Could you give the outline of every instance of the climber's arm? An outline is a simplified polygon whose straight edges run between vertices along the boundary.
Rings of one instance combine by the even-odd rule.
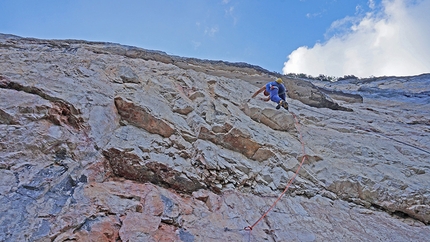
[[[264,91],[266,87],[264,86],[262,87],[257,91],[253,94],[251,98],[253,98],[259,94],[260,93]]]

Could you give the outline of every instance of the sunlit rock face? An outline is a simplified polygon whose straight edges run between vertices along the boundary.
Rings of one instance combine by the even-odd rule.
[[[289,78],[245,63],[231,63],[170,56],[165,53],[109,43],[30,39],[0,34],[0,241],[316,241],[426,241],[430,236],[430,81],[430,75],[343,80],[334,83]],[[250,98],[262,85],[281,76],[287,88],[290,111],[275,109],[276,104]],[[254,224],[284,190],[304,156],[305,161],[293,184],[273,209],[251,231],[243,229]]]

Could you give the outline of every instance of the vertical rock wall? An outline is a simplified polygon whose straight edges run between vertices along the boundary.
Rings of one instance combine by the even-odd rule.
[[[275,110],[273,104],[249,98],[264,82],[278,76],[260,68],[241,63],[236,64],[183,58],[121,45],[80,41],[62,41],[27,39],[6,35],[0,35],[0,237],[2,241],[314,241],[425,241],[430,235],[429,180],[428,112],[404,112],[414,105],[407,100],[397,100],[399,105],[388,105],[370,98],[360,102],[335,102],[312,84],[283,77],[289,89],[290,107],[300,122],[301,134],[291,112]],[[263,221],[250,232],[243,229],[254,223],[284,189],[303,156],[299,134],[304,138],[307,160],[289,191]],[[428,103],[423,102],[422,109],[428,111]]]

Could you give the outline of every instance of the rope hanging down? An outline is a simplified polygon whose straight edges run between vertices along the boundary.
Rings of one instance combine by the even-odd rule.
[[[284,190],[275,201],[269,208],[253,225],[245,227],[244,229],[245,231],[249,231],[249,241],[251,237],[251,233],[254,227],[265,218],[268,214],[276,205],[287,191],[292,184],[295,178],[298,174],[304,162],[307,157],[305,150],[305,146],[303,140],[302,133],[301,135],[300,125],[297,116],[293,113],[291,112],[294,117],[295,121],[295,126],[298,131],[299,137],[302,147],[302,149],[303,157],[296,171],[289,181]],[[380,136],[411,147],[417,149],[426,153],[430,154],[430,151],[424,149],[408,143],[399,140],[388,136],[383,134],[374,134],[378,136]],[[309,109],[304,107],[304,109],[321,114],[322,115],[338,120],[345,123],[351,124],[351,123],[331,116],[314,110]],[[368,130],[360,129],[358,129],[364,131],[369,132]]]
[[[263,218],[267,216],[270,211],[275,207],[277,203],[283,196],[287,191],[293,182],[295,178],[298,174],[304,162],[307,157],[305,150],[305,147],[302,136],[299,123],[297,117],[294,113],[292,113],[294,117],[296,129],[298,130],[299,138],[302,146],[302,150],[303,156],[301,161],[296,171],[289,181],[284,190],[275,201],[267,211],[252,225],[244,228],[246,230],[247,230],[250,234],[253,229]]]

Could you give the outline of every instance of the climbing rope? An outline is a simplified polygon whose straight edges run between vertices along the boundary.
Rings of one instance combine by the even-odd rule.
[[[299,172],[303,164],[307,157],[305,149],[305,145],[303,141],[303,138],[301,133],[300,126],[297,116],[293,113],[292,113],[294,117],[295,121],[295,125],[299,135],[299,139],[302,147],[302,150],[303,156],[299,165],[296,171],[292,177],[291,177],[284,190],[278,197],[275,201],[269,208],[253,225],[245,227],[244,230],[249,231],[249,242],[251,237],[251,233],[253,229],[261,220],[265,218],[268,214],[276,205],[281,199],[287,191],[292,184]]]
[[[302,150],[303,156],[296,171],[289,181],[282,193],[278,197],[274,202],[260,218],[253,224],[244,228],[245,231],[249,231],[249,242],[251,238],[251,233],[254,227],[265,218],[281,199],[285,194],[294,181],[306,159],[307,155],[305,150],[305,146],[300,128],[300,124],[296,115],[291,112],[294,118],[295,122],[295,126],[297,130],[299,135],[299,139],[302,146]],[[399,140],[388,136],[383,134],[374,134],[378,136],[384,137],[391,140],[408,146],[424,152],[430,154],[430,151],[421,148],[416,146]],[[348,124],[355,125],[349,122],[320,112],[303,107],[303,108],[313,112],[321,114],[321,115],[329,117]],[[363,129],[358,129],[366,132],[370,131]]]

